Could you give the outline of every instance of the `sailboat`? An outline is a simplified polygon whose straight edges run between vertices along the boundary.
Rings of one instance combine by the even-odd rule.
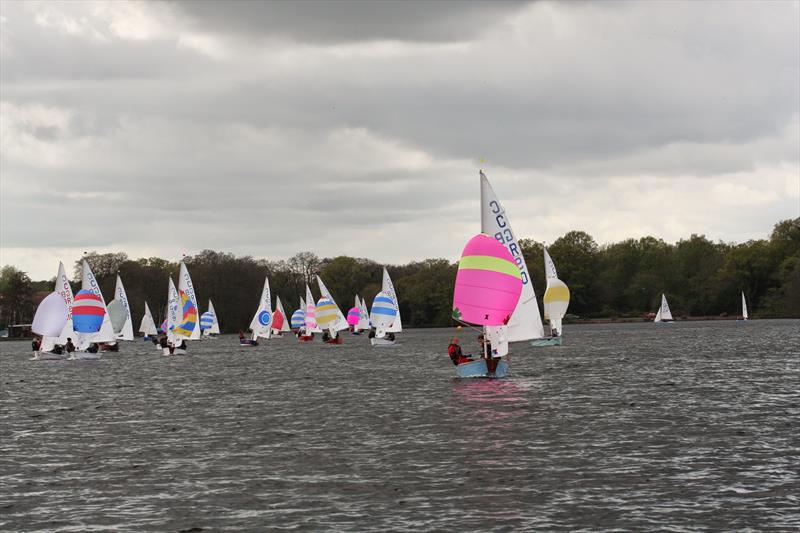
[[[668,323],[673,322],[673,318],[665,295],[662,292],[662,298],[661,305],[654,319],[654,323]]]
[[[279,296],[276,295],[276,307],[273,314],[272,335],[274,337],[282,337],[284,332],[292,331],[289,325],[289,317],[287,316]]]
[[[749,320],[749,316],[745,297],[743,290],[741,294],[742,306],[742,321],[747,321]]]
[[[300,308],[293,312],[291,318],[291,329],[298,333],[305,327],[305,303],[302,297],[300,299]]]
[[[314,333],[322,333],[322,331],[319,327],[316,320],[316,306],[314,302],[313,296],[308,285],[306,285],[306,293],[304,319],[304,327],[298,336],[299,342],[306,342],[313,341]]]
[[[67,277],[63,263],[59,262],[58,274],[55,283],[54,292],[59,294],[67,307],[67,321],[59,334],[54,336],[46,335],[42,337],[39,352],[36,357],[39,359],[63,359],[64,357],[59,354],[52,353],[56,346],[64,346],[67,342],[67,340],[76,338],[73,328],[72,313],[74,298],[71,286]]]
[[[145,300],[145,312],[143,317],[138,331],[143,334],[146,340],[148,337],[157,336],[158,334],[158,330],[148,305]]]
[[[209,299],[207,311],[200,316],[200,326],[202,334],[202,338],[207,339],[213,339],[215,336],[220,334],[220,329],[216,313],[211,299]]]
[[[375,330],[374,334],[370,332],[370,341],[372,346],[389,346],[394,345],[395,341],[392,334],[388,331],[397,318],[399,314],[395,300],[390,297],[387,293],[381,291],[374,297],[371,311],[370,320]]]
[[[183,341],[195,340],[199,340],[201,335],[198,312],[199,306],[195,290],[192,281],[185,263],[181,260],[178,287],[178,295],[180,303],[180,323],[174,327],[174,339],[176,343],[176,353],[180,350],[185,350]]]
[[[250,328],[252,332],[252,339],[244,339],[240,337],[240,345],[245,346],[254,346],[258,345],[258,338],[263,338],[267,339],[271,336],[272,313],[271,294],[268,277],[266,275],[259,302],[259,306],[256,311],[250,324]]]
[[[566,284],[558,278],[556,268],[546,248],[543,248],[546,280],[547,286],[543,297],[545,317],[550,323],[550,338],[536,339],[531,342],[532,346],[537,347],[559,345],[563,344],[562,329],[562,320],[566,313],[569,303],[570,297],[570,293]]]
[[[512,229],[507,215],[499,201],[483,171],[480,171],[481,191],[481,230],[483,234],[490,235],[506,248],[513,258],[521,276],[522,284],[521,296],[507,325],[507,338],[509,342],[537,339],[545,337],[541,317],[531,279],[519,244]]]
[[[402,321],[399,309],[399,303],[396,292],[391,279],[385,266],[383,270],[381,296],[389,298],[392,302],[392,306],[395,310],[395,314],[391,323],[383,329],[385,335],[379,336],[377,326],[375,336],[370,338],[370,341],[373,346],[382,346],[393,345],[395,342],[395,333],[402,332]],[[373,313],[375,309],[375,302],[379,300],[376,294],[376,298],[373,302]]]
[[[523,289],[522,276],[513,256],[497,239],[485,234],[478,234],[468,241],[462,253],[455,282],[453,301],[453,319],[466,324],[483,326],[483,352],[478,359],[458,364],[456,368],[457,374],[460,378],[483,377],[506,377],[509,363],[501,358],[509,353],[508,326],[511,316],[518,304]]]
[[[328,335],[323,335],[323,342],[330,344],[343,344],[343,339],[337,333],[349,328],[346,320],[331,294],[319,276],[317,274],[316,278],[321,295],[316,307],[316,318],[318,326],[327,331]]]
[[[369,316],[369,309],[363,297],[360,299],[359,310],[359,321],[356,330],[361,331],[370,330],[371,326]]]
[[[117,275],[115,290],[115,298],[108,304],[108,311],[114,333],[117,340],[131,341],[134,339],[133,330],[133,323],[128,300],[121,278]]]
[[[349,309],[346,318],[351,334],[356,335],[360,335],[360,331],[358,330],[358,326],[360,319],[360,303],[358,295],[356,295],[354,301],[355,301],[355,305]]]
[[[73,327],[76,333],[75,351],[69,358],[75,360],[84,359],[97,359],[101,357],[96,353],[85,351],[90,349],[93,344],[116,343],[116,338],[102,293],[98,283],[87,261],[82,260],[82,288],[75,297],[73,305]],[[95,324],[97,320],[101,321],[99,327],[95,329]]]
[[[162,355],[166,356],[177,355],[186,355],[186,350],[182,345],[183,338],[179,338],[177,333],[180,329],[182,337],[184,332],[189,330],[183,327],[184,322],[183,309],[186,305],[182,303],[183,299],[170,276],[168,283],[168,291],[166,317],[164,327],[166,334],[166,346],[162,345]],[[190,313],[188,320],[191,320],[191,309],[189,309]],[[196,307],[193,314],[196,318]]]
[[[34,333],[46,338],[55,338],[59,337],[70,319],[70,310],[61,294],[54,291],[42,300],[37,308],[31,328]],[[65,358],[62,354],[41,352],[41,343],[39,349],[34,354],[31,360],[61,360]]]

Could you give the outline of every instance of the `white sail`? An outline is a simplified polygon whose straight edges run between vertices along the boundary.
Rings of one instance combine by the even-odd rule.
[[[331,301],[336,308],[336,319],[330,323],[328,327],[330,330],[332,335],[335,336],[335,332],[345,330],[349,328],[346,319],[330,293],[318,274],[316,277],[321,294],[322,297]]]
[[[390,332],[402,332],[402,322],[400,313],[399,302],[391,279],[385,266],[383,270],[382,288],[381,292],[383,292],[393,299],[396,307],[397,307],[397,315],[393,324],[385,331]]]
[[[171,277],[170,276],[168,287],[166,327],[167,339],[169,343],[175,344],[177,339],[174,329],[181,323],[182,317],[180,301],[180,297],[178,292]]]
[[[32,332],[38,335],[56,337],[63,331],[68,319],[68,309],[66,304],[60,294],[56,292],[52,292],[41,301],[36,310],[31,327]]]
[[[134,339],[133,326],[129,303],[123,284],[119,275],[117,275],[115,290],[115,299],[121,303],[127,316],[124,324],[120,332],[116,334],[117,339],[120,340],[132,341]]]
[[[145,312],[140,325],[139,332],[146,336],[154,336],[158,334],[158,331],[147,302],[145,302]]]
[[[368,330],[371,326],[369,316],[369,309],[366,304],[364,298],[361,298],[360,303],[356,304],[359,308],[359,321],[357,327],[358,330]],[[358,296],[356,300],[358,303]]]
[[[545,275],[547,279],[552,278],[558,278],[558,276],[555,265],[547,250],[547,248],[543,248],[544,256],[544,261]]]
[[[744,320],[748,320],[749,318],[747,306],[745,296],[743,292],[743,290],[741,294],[742,300],[742,315]]]
[[[290,324],[290,317],[286,315],[285,311],[279,296],[276,296],[276,310],[280,312],[283,318],[283,323],[281,327],[278,331],[283,332],[287,332],[291,331]]]
[[[106,304],[98,283],[87,261],[83,259],[82,264],[82,290],[90,291],[97,295],[105,311],[102,324],[100,330],[95,333],[76,333],[77,341],[74,343],[77,350],[85,350],[93,343],[111,343],[116,342],[116,336],[114,333],[109,314],[108,315]]]
[[[484,329],[485,338],[487,339],[491,346],[492,353],[490,355],[495,358],[506,356],[509,351],[508,330],[508,326],[485,326]]]
[[[190,308],[193,308],[193,315],[181,316],[183,323],[176,325],[176,328],[180,328],[181,332],[175,334],[176,340],[199,340],[201,332],[199,317],[199,308],[197,296],[192,281],[185,263],[181,260],[180,267],[178,290],[179,298],[182,293],[190,302]],[[184,302],[181,298],[179,301]]]
[[[321,333],[322,331],[318,326],[316,320],[316,307],[313,296],[308,285],[306,285],[306,289],[305,316],[305,328],[306,334],[313,333]]]
[[[56,278],[54,291],[60,294],[66,305],[68,310],[68,317],[67,322],[59,336],[55,337],[42,337],[40,351],[50,351],[57,345],[65,345],[68,338],[76,339],[73,329],[72,320],[72,310],[74,299],[73,293],[62,262],[59,262],[59,267],[58,274]]]
[[[213,305],[211,299],[209,299],[208,306],[208,311],[212,313],[213,317],[213,323],[211,327],[207,331],[208,334],[220,334],[220,328],[218,318]]]
[[[666,297],[662,292],[662,298],[661,305],[653,322],[672,321],[673,319]]]
[[[544,333],[541,317],[532,283],[523,255],[504,210],[498,200],[485,175],[481,172],[481,231],[495,238],[508,249],[520,270],[523,286],[521,297],[508,323],[508,342],[520,341],[543,337]]]
[[[271,294],[268,277],[265,278],[259,302],[259,306],[256,311],[250,324],[250,328],[253,333],[253,340],[259,337],[266,338],[270,338],[271,334],[272,316]]]

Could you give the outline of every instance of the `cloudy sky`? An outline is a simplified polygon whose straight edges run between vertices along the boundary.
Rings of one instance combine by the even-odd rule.
[[[457,258],[465,241],[479,230],[478,169],[484,168],[520,236],[549,242],[573,228],[588,231],[600,244],[650,234],[672,242],[696,232],[728,242],[767,237],[775,221],[800,215],[800,3],[796,2],[389,2],[18,2],[1,2],[0,238],[3,264],[15,264],[39,280],[55,276],[58,260],[73,262],[84,250],[125,251],[132,257],[155,255],[174,260],[207,248],[280,260],[307,249],[323,256],[349,254],[391,263],[431,257]]]

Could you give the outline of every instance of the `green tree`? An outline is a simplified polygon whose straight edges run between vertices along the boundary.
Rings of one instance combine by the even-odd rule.
[[[34,292],[32,282],[27,274],[10,265],[3,267],[0,271],[0,319],[5,326],[18,323],[27,323],[32,320],[34,308],[33,301]]]

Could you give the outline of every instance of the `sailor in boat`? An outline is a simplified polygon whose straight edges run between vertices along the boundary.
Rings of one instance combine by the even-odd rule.
[[[453,337],[448,347],[448,355],[450,356],[451,360],[455,366],[465,363],[473,362],[473,359],[463,355],[461,346],[459,345],[457,337]]]
[[[32,340],[32,347],[33,355],[35,358],[41,346],[41,342],[39,338],[35,336]]]
[[[73,343],[71,338],[69,338],[68,337],[66,345],[65,343],[65,348],[70,357],[75,350],[75,347]]]
[[[56,344],[51,351],[51,353],[58,355],[63,355],[63,345],[57,344]]]
[[[385,337],[388,340],[393,342],[395,341],[395,337],[394,333],[390,332],[388,332]]]
[[[176,348],[186,351],[187,351],[188,347],[186,341],[184,340],[182,340],[180,345]]]
[[[481,349],[482,357],[486,359],[487,371],[490,373],[494,373],[499,362],[500,358],[493,357],[492,347],[490,342],[489,342],[482,333],[478,337],[479,344]]]
[[[322,341],[325,342],[329,342],[331,339],[329,332],[326,330],[325,330],[322,335]]]
[[[87,349],[85,350],[89,353],[98,353],[99,349],[99,347],[98,343],[91,343]]]

